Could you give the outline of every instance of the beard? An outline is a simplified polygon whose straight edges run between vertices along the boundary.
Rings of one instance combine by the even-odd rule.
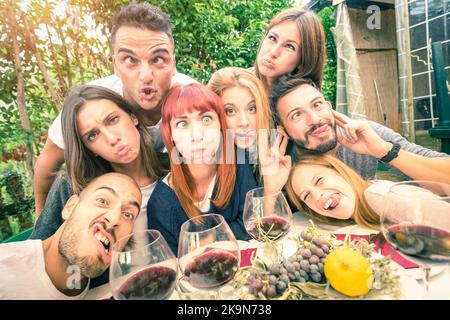
[[[58,250],[60,255],[68,262],[69,266],[73,266],[75,265],[79,268],[82,275],[89,278],[94,278],[101,275],[106,270],[106,266],[100,253],[96,255],[85,256],[79,255],[81,230],[75,227],[77,223],[73,214],[67,221],[58,244]]]
[[[338,141],[336,131],[336,124],[330,124],[331,126],[332,136],[330,140],[319,143],[315,148],[308,148],[305,146],[309,144],[309,135],[322,125],[315,125],[305,133],[305,139],[296,139],[292,137],[292,136],[288,134],[289,138],[293,141],[294,144],[298,149],[306,151],[310,153],[317,154],[323,154],[329,151],[334,149],[337,145]]]

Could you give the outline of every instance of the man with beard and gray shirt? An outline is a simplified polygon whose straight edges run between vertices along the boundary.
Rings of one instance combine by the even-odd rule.
[[[333,110],[331,104],[325,100],[323,94],[310,79],[292,78],[283,75],[273,86],[270,99],[271,108],[276,121],[279,125],[279,131],[294,144],[297,152],[293,157],[298,157],[301,153],[330,154],[335,156],[352,168],[365,179],[374,179],[376,174],[378,161],[382,161],[388,169],[407,180],[431,180],[449,182],[450,174],[450,159],[449,155],[428,149],[410,142],[401,135],[386,127],[372,121],[364,120],[353,120],[344,115]]]

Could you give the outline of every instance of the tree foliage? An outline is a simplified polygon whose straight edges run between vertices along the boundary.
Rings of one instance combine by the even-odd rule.
[[[57,115],[68,90],[74,86],[112,74],[111,54],[109,37],[112,17],[122,6],[129,4],[131,0],[2,0],[0,7],[0,162],[24,161],[26,141],[32,141],[35,154],[39,154],[45,141],[48,128]],[[155,0],[150,2],[159,6],[170,15],[175,27],[174,36],[176,44],[177,70],[206,84],[214,70],[228,66],[252,67],[254,62],[259,43],[270,20],[276,13],[293,5],[293,0]],[[325,8],[319,14],[327,33],[327,64],[324,77],[323,88],[326,98],[334,103],[336,94],[335,82],[336,72],[336,62],[330,29],[334,24],[332,17],[332,8]],[[20,46],[22,70],[25,81],[25,100],[31,124],[32,134],[26,133],[22,127],[17,106],[17,83],[13,52],[12,37],[16,37]],[[14,35],[7,15],[13,9],[18,25]],[[30,183],[25,183],[27,190],[31,190]]]
[[[26,139],[32,139],[36,155],[40,152],[45,141],[48,127],[56,116],[69,89],[74,86],[112,73],[111,57],[109,37],[112,16],[123,6],[129,4],[129,0],[106,0],[102,1],[88,0],[42,0],[20,1],[7,0],[0,7],[0,111],[0,161],[24,159],[24,147]],[[174,36],[176,43],[177,69],[203,82],[207,82],[212,72],[225,66],[252,67],[259,42],[270,18],[279,11],[292,5],[293,0],[163,0],[149,2],[159,5],[171,18],[175,26]],[[15,35],[19,41],[25,84],[26,104],[30,118],[33,137],[25,134],[20,121],[16,103],[17,91],[12,43],[11,24],[7,17],[8,10],[13,10],[19,26]],[[39,56],[43,59],[43,67],[38,64]],[[45,82],[45,73],[48,73],[49,83]]]
[[[333,36],[331,30],[331,28],[335,26],[334,13],[334,9],[331,5],[322,9],[318,14],[319,17],[324,27],[326,36],[326,47],[327,61],[324,70],[324,76],[322,86],[323,93],[326,99],[332,103],[335,108],[336,100],[336,80],[337,72],[336,53]]]

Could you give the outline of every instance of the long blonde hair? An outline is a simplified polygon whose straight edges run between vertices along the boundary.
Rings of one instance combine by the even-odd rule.
[[[355,193],[356,197],[355,204],[355,210],[353,215],[353,219],[358,225],[369,228],[375,229],[379,229],[380,220],[378,215],[369,205],[364,196],[364,192],[369,185],[369,182],[364,180],[351,168],[335,157],[328,155],[312,155],[308,154],[302,156],[291,172],[286,186],[289,197],[296,207],[312,217],[320,221],[332,224],[341,224],[348,221],[322,216],[311,209],[295,194],[292,183],[293,179],[293,175],[297,167],[304,165],[317,165],[326,167],[334,170],[349,184]]]
[[[257,130],[258,134],[257,139],[257,146],[258,150],[268,150],[269,143],[270,131],[274,126],[267,93],[261,81],[256,76],[246,69],[235,67],[227,67],[219,70],[214,73],[209,81],[208,85],[215,93],[221,97],[226,89],[236,87],[240,87],[248,89],[252,95],[254,99],[256,107]]]
[[[320,89],[323,77],[323,70],[326,58],[325,39],[325,34],[323,26],[317,15],[312,11],[296,8],[289,8],[278,13],[271,20],[264,36],[261,40],[258,48],[257,55],[258,56],[263,42],[267,35],[274,26],[287,21],[292,21],[297,24],[300,35],[300,57],[298,65],[288,74],[292,77],[311,78]],[[268,91],[269,87],[266,77],[260,74],[256,58],[254,66],[257,77],[262,80],[264,86]]]
[[[247,88],[251,93],[255,100],[257,121],[257,129],[269,129],[273,128],[273,125],[271,113],[269,105],[268,96],[261,81],[256,76],[246,69],[235,67],[227,67],[219,70],[214,73],[209,81],[208,85],[215,93],[221,97],[224,91],[229,88],[238,87]]]

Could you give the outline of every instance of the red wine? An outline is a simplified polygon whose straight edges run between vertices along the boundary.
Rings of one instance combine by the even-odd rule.
[[[184,274],[188,279],[191,284],[195,287],[203,289],[213,289],[219,287],[232,279],[238,269],[238,260],[235,255],[225,250],[212,249],[201,254],[192,259],[186,266]]]
[[[119,295],[119,299],[152,300],[160,300],[167,299],[172,293],[175,287],[176,281],[176,271],[170,268],[162,266],[154,266],[145,269],[131,276],[120,288],[118,293]]]
[[[450,260],[450,233],[444,230],[424,225],[413,225],[397,224],[388,228],[388,240],[394,244],[395,248],[406,254],[427,258],[439,260]]]
[[[265,238],[273,241],[281,238],[286,235],[289,231],[290,227],[290,221],[282,217],[276,216],[268,216],[264,217],[250,221],[246,226],[247,231],[252,238],[258,241],[264,241]]]

